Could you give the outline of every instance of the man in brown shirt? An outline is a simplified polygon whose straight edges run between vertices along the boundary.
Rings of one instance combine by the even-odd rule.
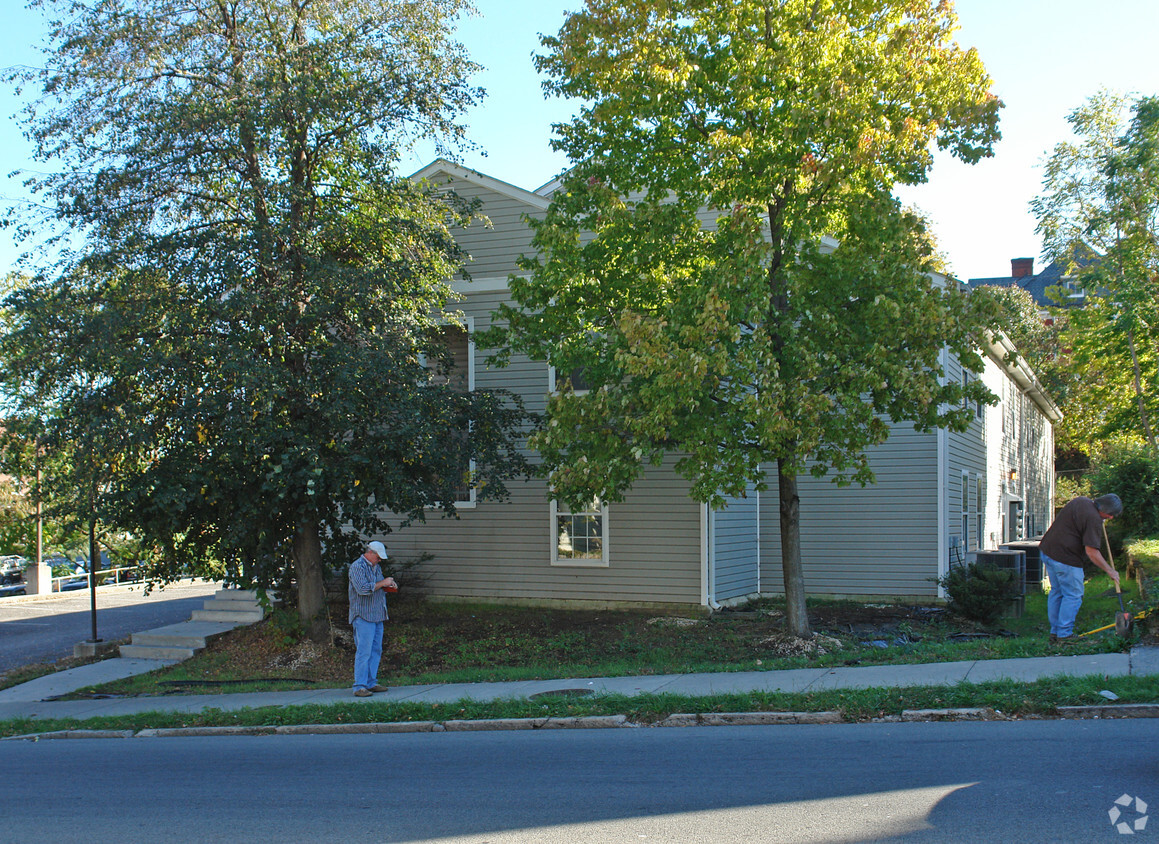
[[[1103,522],[1121,514],[1123,508],[1121,500],[1114,494],[1107,494],[1095,499],[1077,497],[1066,504],[1060,511],[1040,542],[1039,549],[1042,562],[1047,571],[1051,587],[1048,599],[1048,618],[1051,626],[1050,639],[1051,644],[1071,642],[1075,620],[1082,603],[1084,592],[1083,568],[1087,560],[1106,572],[1118,584],[1120,575],[1106,560],[1101,551],[1103,539]]]

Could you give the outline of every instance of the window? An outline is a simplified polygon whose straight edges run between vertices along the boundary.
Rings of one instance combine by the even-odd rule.
[[[976,531],[977,535],[976,542],[978,548],[984,548],[986,544],[984,536],[984,517],[985,511],[983,489],[983,479],[981,475],[975,475],[976,497],[976,506],[977,518]]]
[[[969,539],[971,535],[969,528],[969,514],[970,486],[968,473],[964,472],[961,475],[961,533],[963,544],[966,550],[971,550],[972,544]]]
[[[590,385],[585,376],[585,371],[583,367],[574,368],[564,377],[557,377],[557,369],[553,366],[549,366],[548,393],[556,393],[562,386],[565,381],[569,384],[572,392],[577,395],[582,395],[590,391]]]
[[[468,392],[474,389],[474,344],[469,335],[469,329],[455,324],[447,324],[442,327],[443,338],[450,356],[450,364],[448,368],[443,368],[443,361],[426,361],[427,368],[435,372],[430,379],[432,384],[448,384],[453,388],[461,392]]]
[[[608,510],[607,506],[594,502],[584,509],[572,510],[561,502],[551,501],[552,547],[551,561],[553,565],[580,566],[608,566],[608,561]]]
[[[448,359],[426,360],[425,365],[433,372],[429,383],[437,385],[445,384],[460,392],[474,391],[475,370],[474,365],[474,343],[470,336],[473,329],[473,319],[468,317],[464,325],[448,323],[442,326],[443,336],[448,352]],[[476,490],[474,485],[475,461],[470,458],[462,468],[460,481],[456,484],[455,506],[462,508],[474,507],[476,503]],[[463,431],[461,435],[465,438],[467,431]]]

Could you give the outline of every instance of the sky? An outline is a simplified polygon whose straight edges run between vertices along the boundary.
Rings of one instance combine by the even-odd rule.
[[[1159,95],[1159,59],[1154,46],[1159,20],[1157,0],[956,0],[961,27],[955,38],[964,47],[976,47],[994,82],[993,90],[1005,103],[1001,119],[1002,138],[993,157],[971,167],[938,155],[927,184],[899,191],[901,200],[925,212],[954,273],[961,279],[1010,275],[1010,259],[1031,256],[1042,269],[1041,243],[1028,205],[1041,189],[1043,163],[1056,144],[1071,137],[1065,116],[1102,87],[1134,95]],[[568,166],[565,158],[551,149],[552,124],[567,120],[574,111],[573,103],[544,97],[531,55],[540,50],[539,35],[557,33],[566,12],[580,7],[580,0],[475,0],[479,15],[462,22],[459,35],[476,62],[485,68],[475,80],[489,95],[467,118],[471,138],[480,149],[463,153],[461,163],[519,187],[534,189],[550,181]],[[30,200],[14,171],[44,169],[32,157],[15,115],[23,102],[8,88],[0,91],[0,207],[9,218]],[[21,0],[5,0],[5,26],[0,38],[0,64],[37,64],[46,31],[39,13],[17,5]],[[0,274],[14,267],[22,249],[14,243],[9,229],[0,229]],[[431,154],[420,147],[402,161],[402,170],[413,173],[429,162]]]

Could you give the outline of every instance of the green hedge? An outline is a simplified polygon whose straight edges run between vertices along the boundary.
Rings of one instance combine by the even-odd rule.
[[[1159,609],[1159,537],[1133,541],[1127,547],[1129,558],[1136,571],[1145,610]],[[1159,613],[1154,617],[1148,617],[1147,622],[1149,628],[1154,630],[1159,619]]]
[[[1107,525],[1110,531],[1128,542],[1142,538],[1159,536],[1159,460],[1143,452],[1125,450],[1111,455],[1088,477],[1092,498],[1110,492],[1118,494],[1124,505],[1124,512]]]
[[[1159,537],[1132,541],[1126,548],[1132,563],[1144,578],[1159,578]]]

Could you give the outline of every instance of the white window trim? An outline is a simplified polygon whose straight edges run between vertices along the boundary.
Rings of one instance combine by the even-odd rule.
[[[559,505],[557,500],[551,498],[549,510],[549,526],[550,562],[552,566],[594,568],[608,568],[610,563],[609,542],[609,507],[605,504],[600,507],[602,530],[601,556],[600,560],[590,559],[574,559],[568,558],[560,559],[558,555],[558,548],[557,521],[559,513]]]
[[[975,532],[977,544],[979,549],[983,549],[985,545],[985,535],[984,531],[985,525],[984,515],[986,510],[984,494],[984,485],[983,474],[977,473],[973,478],[977,509],[976,517],[977,521]]]
[[[556,371],[556,366],[548,364],[548,394],[553,395],[557,394]],[[581,396],[591,392],[587,389],[575,390],[573,388],[572,395]]]
[[[960,507],[960,520],[962,549],[965,554],[977,548],[971,548],[971,541],[974,537],[969,530],[969,524],[970,480],[970,473],[966,470],[961,471],[959,503]]]

